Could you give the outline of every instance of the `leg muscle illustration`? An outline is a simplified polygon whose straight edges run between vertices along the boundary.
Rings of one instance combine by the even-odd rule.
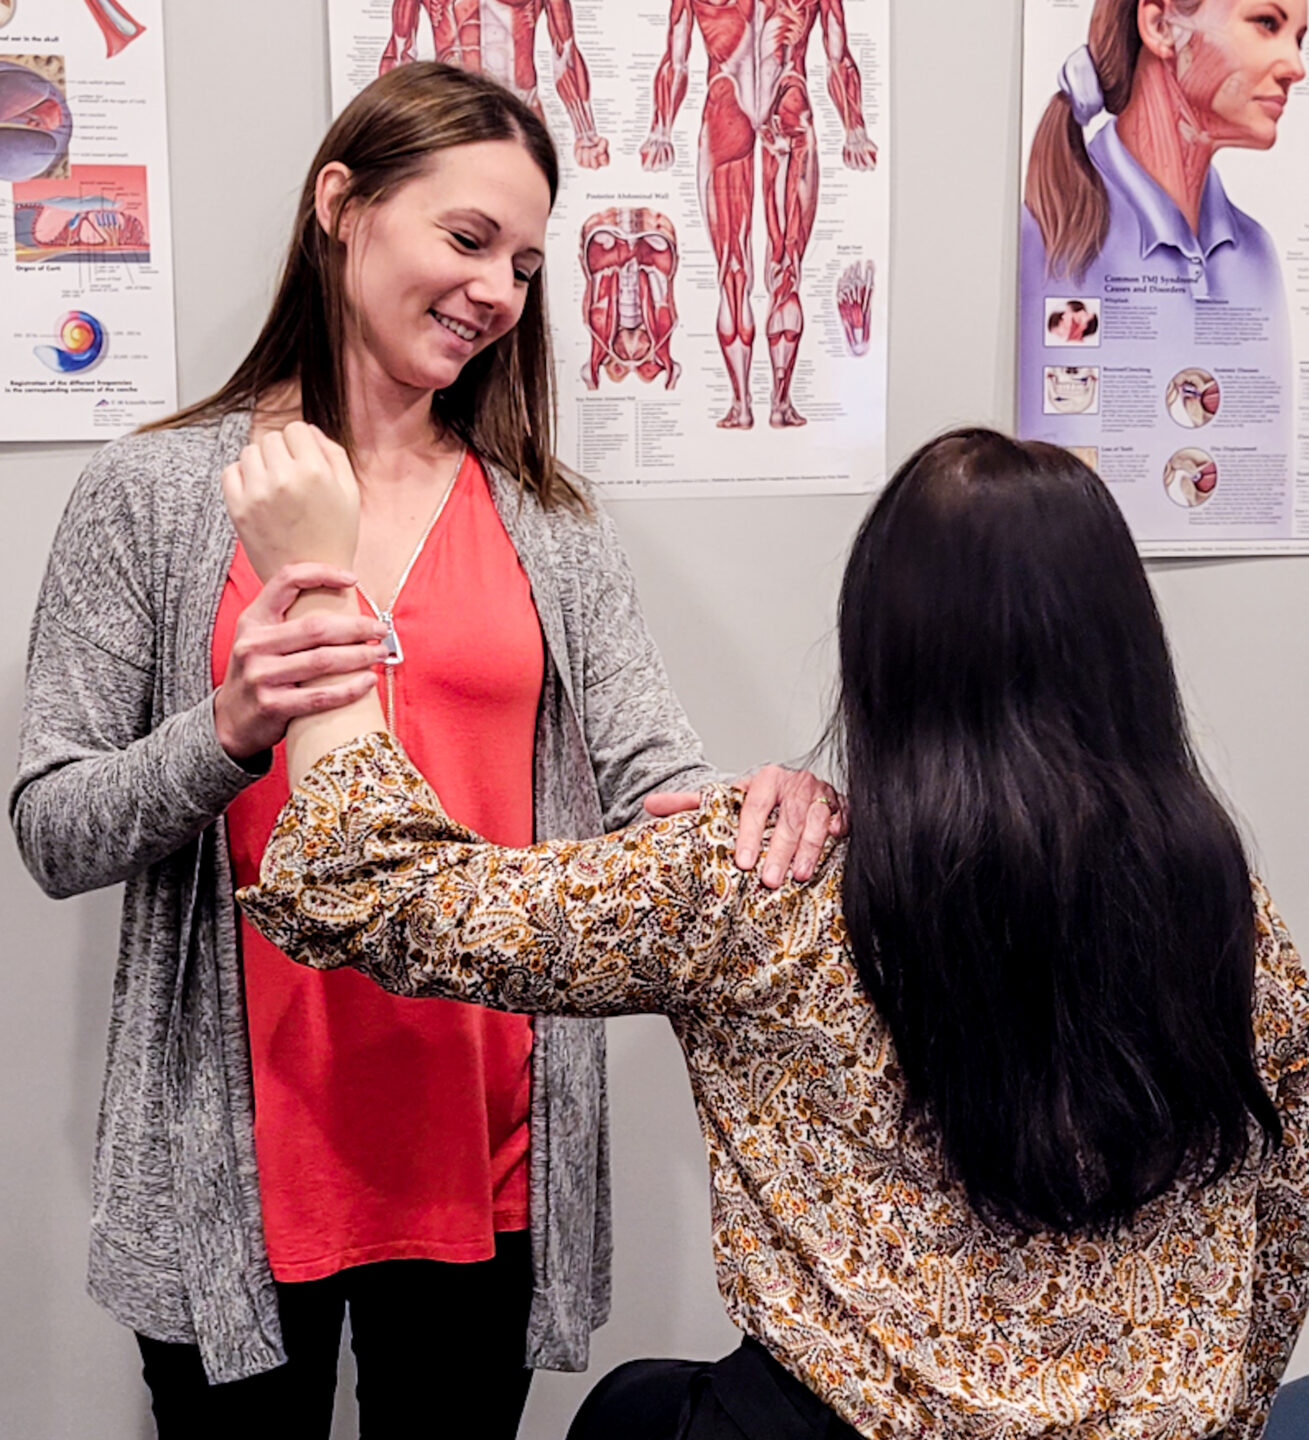
[[[581,374],[589,390],[598,388],[601,367],[617,383],[633,370],[647,383],[663,372],[667,390],[674,387],[682,368],[671,358],[670,343],[677,319],[672,286],[678,260],[676,231],[670,220],[658,212],[641,207],[606,209],[587,218],[581,232],[580,258],[587,285],[583,315],[592,339],[590,357]]]
[[[717,262],[719,290],[718,334],[732,389],[732,403],[719,426],[746,429],[753,423],[749,378],[755,323],[750,304],[755,150],[759,144],[767,240],[768,311],[765,326],[772,375],[770,423],[781,428],[805,424],[789,396],[804,320],[800,293],[801,271],[817,208],[818,164],[806,66],[808,42],[817,19],[829,65],[828,91],[846,132],[842,161],[851,169],[873,170],[877,151],[866,134],[861,108],[861,80],[847,41],[842,0],[671,0],[667,46],[654,80],[654,117],[640,157],[646,170],[662,170],[673,164],[672,126],[686,94],[692,33],[699,28],[708,56],[708,81],[699,139],[698,170],[702,209]]]
[[[608,142],[598,134],[591,106],[589,73],[576,43],[571,0],[393,0],[391,37],[380,60],[379,74],[415,59],[421,10],[428,16],[436,59],[468,69],[481,70],[494,77],[541,114],[534,51],[536,31],[543,13],[553,52],[555,91],[568,114],[575,134],[574,157],[582,168],[597,168],[608,164]]]

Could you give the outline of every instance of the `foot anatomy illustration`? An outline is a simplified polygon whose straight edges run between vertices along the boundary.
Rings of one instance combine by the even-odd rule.
[[[875,267],[872,259],[848,265],[841,273],[836,289],[837,306],[848,350],[852,356],[863,356],[870,348],[872,303],[875,286]]]
[[[415,59],[421,12],[427,12],[436,59],[466,69],[483,71],[505,85],[541,115],[534,51],[536,29],[543,13],[553,50],[555,89],[572,122],[576,163],[591,170],[609,164],[608,142],[597,131],[591,105],[589,73],[576,43],[571,0],[392,0],[392,34],[380,60],[379,74]]]
[[[765,325],[772,378],[770,424],[779,428],[806,424],[790,399],[790,391],[804,320],[800,296],[801,267],[816,216],[819,168],[805,60],[811,32],[818,21],[829,69],[827,89],[845,130],[843,162],[850,169],[872,171],[877,151],[866,132],[862,111],[861,77],[849,48],[842,0],[671,0],[667,45],[654,79],[653,121],[640,158],[646,171],[666,170],[675,162],[672,127],[685,96],[693,30],[699,28],[708,57],[707,85],[698,146],[698,174],[701,206],[716,257],[720,295],[717,330],[732,390],[732,402],[719,427],[748,428],[754,423],[748,379],[755,331],[750,296],[753,279],[752,232],[756,145],[761,155],[761,187],[767,231],[766,285],[769,305]]]
[[[671,358],[670,345],[677,318],[672,287],[678,261],[676,230],[669,218],[651,209],[640,208],[610,208],[588,217],[581,230],[580,259],[586,282],[584,319],[591,336],[591,354],[581,374],[588,389],[598,389],[601,368],[616,383],[633,371],[646,383],[664,373],[666,389],[674,388],[682,367]]]

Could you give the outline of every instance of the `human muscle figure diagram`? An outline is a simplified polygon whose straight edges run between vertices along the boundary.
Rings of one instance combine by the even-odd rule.
[[[701,206],[716,258],[720,299],[716,328],[732,391],[731,408],[717,423],[721,428],[746,429],[754,423],[749,381],[755,326],[750,301],[753,273],[751,236],[755,184],[754,155],[759,146],[767,239],[765,328],[771,372],[770,424],[781,428],[806,424],[791,400],[791,387],[804,321],[800,292],[801,270],[817,211],[819,168],[806,68],[808,41],[817,20],[829,65],[828,90],[845,131],[843,163],[851,169],[872,171],[878,154],[864,127],[860,75],[848,45],[842,0],[671,0],[666,49],[654,79],[654,116],[640,159],[646,171],[664,170],[673,164],[672,126],[686,94],[692,33],[698,27],[708,55],[707,88],[699,135],[698,165]]]
[[[574,159],[582,168],[593,169],[609,164],[608,142],[598,134],[592,110],[589,72],[577,46],[570,0],[393,0],[391,34],[379,63],[379,74],[415,59],[420,18],[425,11],[431,31],[436,60],[492,75],[542,115],[534,53],[535,33],[543,13],[553,50],[555,88],[574,128]]]
[[[609,208],[588,217],[581,231],[580,258],[585,278],[584,319],[591,338],[591,354],[581,373],[585,385],[592,391],[599,387],[601,370],[617,383],[634,371],[647,384],[663,373],[665,388],[674,388],[682,367],[671,358],[670,343],[677,321],[673,287],[678,261],[677,233],[670,219],[654,210],[639,208]]]

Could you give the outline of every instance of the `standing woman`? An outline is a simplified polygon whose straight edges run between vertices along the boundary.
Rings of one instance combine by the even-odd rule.
[[[350,1309],[364,1435],[425,1434],[418,1421],[477,1412],[480,1437],[514,1434],[533,1366],[579,1370],[608,1303],[608,1189],[602,1028],[388,998],[356,974],[308,975],[235,918],[234,886],[250,882],[288,785],[279,743],[291,718],[359,699],[380,660],[387,722],[465,823],[505,845],[627,824],[653,790],[699,788],[711,775],[648,634],[614,529],[551,456],[552,376],[540,269],[558,169],[549,135],[530,110],[483,76],[429,63],[403,67],[376,81],[335,121],[312,166],[273,311],[249,355],[218,394],[99,453],[81,479],[58,532],[34,623],[13,822],[27,865],[53,896],[127,882],[94,1183],[90,1291],[138,1335],[160,1435],[329,1434],[343,1316]],[[273,464],[307,446],[314,425],[346,447],[362,487],[358,615],[286,614],[301,592],[344,580],[324,566],[291,566],[261,586],[229,525],[218,480],[228,463]],[[768,772],[750,790],[758,825],[738,853],[751,864],[764,817],[781,797],[789,836],[764,866],[807,876],[833,818],[833,793],[811,777]]]

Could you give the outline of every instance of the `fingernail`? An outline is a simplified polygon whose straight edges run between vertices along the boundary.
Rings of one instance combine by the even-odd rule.
[[[737,851],[736,862],[740,868],[747,869],[752,868],[757,858],[756,853],[749,849],[746,849]]]
[[[775,887],[779,885],[781,880],[781,873],[779,868],[775,865],[770,865],[765,868],[763,876],[764,882],[768,887]]]

